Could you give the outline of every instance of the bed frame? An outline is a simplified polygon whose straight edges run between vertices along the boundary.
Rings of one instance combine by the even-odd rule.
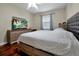
[[[29,45],[22,42],[21,41],[18,45],[18,53],[23,52],[30,56],[55,56],[55,54],[50,53],[46,51],[39,49]]]
[[[21,51],[31,56],[52,56],[50,55],[54,56],[58,56],[55,54],[49,53],[49,52],[38,49],[27,44],[25,44],[21,42],[18,44],[18,51],[20,52]],[[67,22],[67,30],[73,33],[77,38],[79,41],[79,12],[70,18],[69,19]]]

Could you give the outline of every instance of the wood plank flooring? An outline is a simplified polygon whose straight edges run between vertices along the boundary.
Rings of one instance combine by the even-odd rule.
[[[17,43],[15,43],[11,45],[10,44],[6,44],[6,45],[0,47],[0,56],[28,56],[26,54],[22,53],[18,53],[17,50]]]

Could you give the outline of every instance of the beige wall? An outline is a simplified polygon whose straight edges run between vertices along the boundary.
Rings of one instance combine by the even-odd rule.
[[[58,27],[58,23],[66,22],[66,14],[65,10],[66,12],[65,7],[64,9],[56,10],[55,13],[53,21],[54,23],[54,28],[57,28]]]
[[[40,24],[41,18],[40,20],[40,15],[43,15],[52,13],[53,28],[54,28],[54,29],[58,27],[58,23],[66,21],[66,17],[65,8],[61,8],[63,9],[59,9],[54,11],[47,12],[36,14],[34,16],[34,28],[39,29],[40,29],[40,26],[41,22]]]
[[[27,11],[12,5],[8,4],[0,4],[0,44],[2,42],[6,42],[6,38],[5,37],[6,35],[6,31],[9,29],[11,29],[11,24],[12,16],[22,17],[28,19],[29,25],[32,24],[32,20],[31,22],[32,18],[32,15],[28,12]]]
[[[67,4],[66,12],[67,14],[67,20],[69,18],[78,12],[79,12],[79,3],[70,3],[72,4]]]

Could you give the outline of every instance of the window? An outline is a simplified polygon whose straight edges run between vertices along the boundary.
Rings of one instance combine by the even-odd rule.
[[[52,21],[51,17],[52,19],[51,15],[43,15],[41,19],[42,21],[41,20],[42,24],[41,22],[42,26],[42,29],[45,30],[50,30],[52,27]]]

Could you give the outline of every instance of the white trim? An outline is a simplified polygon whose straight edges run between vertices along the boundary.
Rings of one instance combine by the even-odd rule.
[[[9,44],[12,44],[16,42],[18,41],[14,41]]]
[[[7,44],[7,42],[0,42],[0,46]]]
[[[7,44],[9,42],[0,42],[0,46]],[[18,41],[14,41],[9,44],[12,44],[16,42]]]

